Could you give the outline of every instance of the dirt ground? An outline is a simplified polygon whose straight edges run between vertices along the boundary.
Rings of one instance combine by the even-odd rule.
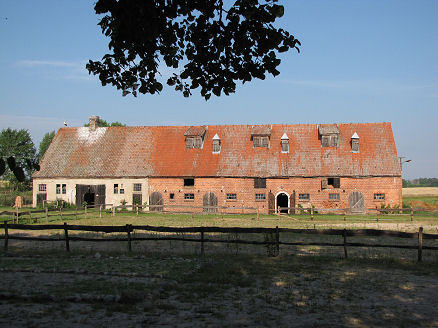
[[[311,327],[315,326],[378,327],[438,327],[438,266],[435,262],[418,264],[412,261],[402,261],[387,259],[342,259],[338,257],[286,255],[274,258],[260,255],[243,254],[239,255],[217,254],[201,257],[197,255],[164,255],[160,253],[146,253],[134,256],[100,254],[88,255],[50,254],[30,256],[14,254],[0,256],[0,327],[156,327],[161,326],[184,327],[202,326],[209,327]]]

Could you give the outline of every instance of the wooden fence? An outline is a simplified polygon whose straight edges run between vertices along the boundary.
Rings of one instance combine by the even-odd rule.
[[[347,247],[366,247],[412,249],[416,249],[418,253],[418,261],[422,262],[422,250],[438,250],[438,246],[423,246],[423,239],[438,240],[438,234],[424,234],[422,226],[416,233],[370,229],[358,229],[354,230],[342,229],[328,229],[322,230],[308,229],[271,228],[211,227],[160,227],[144,225],[103,226],[68,225],[65,221],[63,225],[55,224],[36,225],[10,224],[5,221],[3,225],[4,234],[0,239],[4,239],[4,251],[8,252],[8,240],[46,241],[65,241],[65,250],[70,252],[70,241],[103,242],[127,242],[128,251],[132,252],[132,241],[180,241],[200,243],[201,247],[200,253],[204,255],[204,243],[228,243],[254,245],[258,245],[272,248],[271,255],[276,256],[280,253],[280,245],[289,246],[322,246],[343,247],[345,258],[348,258]],[[381,244],[371,244],[347,241],[347,237],[356,237],[358,236],[382,236],[413,239],[417,239],[417,245]],[[286,233],[316,235],[336,235],[342,237],[342,242],[337,243],[323,242],[288,242],[280,240],[280,233]],[[65,233],[63,237],[35,237],[11,235],[10,230],[61,230]],[[237,239],[233,240],[213,238],[206,238],[205,233],[216,234],[264,234],[271,237],[262,241]],[[69,236],[69,231],[97,232],[110,233],[126,233],[126,237],[106,238],[93,238],[74,236]],[[163,235],[154,237],[134,236],[130,235],[134,231],[158,232],[172,234],[188,233],[192,236],[188,238],[178,235]],[[199,234],[199,238],[194,238],[193,234]]]

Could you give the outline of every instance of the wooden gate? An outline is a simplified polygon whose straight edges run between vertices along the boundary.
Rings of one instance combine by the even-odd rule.
[[[216,212],[218,211],[217,206],[218,205],[217,196],[212,192],[207,192],[203,197],[203,207],[204,205],[203,211],[206,212]],[[217,207],[215,208],[210,208],[212,207]]]
[[[353,213],[364,213],[365,211],[364,197],[362,193],[357,191],[354,192],[349,195],[349,201],[350,211]]]
[[[163,205],[163,198],[160,192],[153,192],[149,197],[149,205],[153,205],[150,207],[150,211],[163,211],[163,207],[162,206],[158,207],[152,206],[155,205]]]

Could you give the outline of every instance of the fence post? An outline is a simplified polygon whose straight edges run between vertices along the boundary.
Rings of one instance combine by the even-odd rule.
[[[85,205],[84,208],[84,214],[86,218],[87,215],[87,205]]]
[[[102,218],[102,205],[100,205],[99,208],[99,218]]]
[[[377,218],[377,222],[379,222],[380,211],[378,209]]]
[[[130,252],[132,251],[131,234],[132,226],[129,224],[127,224],[126,227],[127,231],[128,247],[128,251]]]
[[[48,209],[46,206],[45,211],[46,223],[48,223]]]
[[[29,209],[29,223],[32,223],[32,213]]]
[[[69,252],[70,252],[69,242],[68,227],[67,223],[65,222],[64,221],[64,225],[65,239],[66,251]]]
[[[344,212],[344,221],[346,221],[346,214]]]
[[[136,205],[136,216],[138,216],[138,207],[139,207],[137,203]]]
[[[205,255],[204,254],[204,232],[202,227],[201,229],[201,256]]]
[[[421,227],[419,228],[418,237],[418,262],[421,262],[422,260],[422,255],[423,237],[423,227]]]
[[[280,206],[277,207],[278,218],[280,221]]]
[[[115,214],[115,208],[113,204],[112,209],[112,215],[114,218]]]
[[[279,245],[280,241],[279,230],[278,226],[276,226],[276,232],[275,230],[276,236],[276,250],[277,256],[279,255],[280,247],[280,243]]]
[[[414,212],[412,207],[411,206],[410,211],[411,222],[413,222],[413,218]]]
[[[4,248],[5,254],[8,250],[8,228],[7,221],[4,221],[4,225],[5,235]]]
[[[62,207],[60,207],[59,209],[60,211],[60,215],[62,221]]]
[[[313,222],[314,218],[314,210],[312,205],[311,210],[311,219]]]
[[[16,223],[18,224],[19,223],[19,219],[18,206],[16,208]]]
[[[259,209],[257,206],[257,220],[259,220]]]
[[[343,238],[344,250],[344,254],[345,258],[348,258],[347,249],[347,236],[346,229],[344,229],[343,232]]]

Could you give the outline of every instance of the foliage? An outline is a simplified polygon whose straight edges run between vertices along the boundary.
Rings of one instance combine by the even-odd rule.
[[[39,159],[41,159],[45,153],[52,141],[55,135],[55,131],[52,131],[45,134],[39,146]]]
[[[403,179],[403,188],[416,187],[438,187],[438,178],[417,178],[419,179],[407,180]]]
[[[19,189],[27,188],[29,185],[31,176],[34,171],[39,169],[36,153],[36,149],[28,131],[23,129],[19,130],[14,130],[10,128],[2,130],[0,134],[0,176],[3,175],[11,184],[14,188]]]
[[[152,94],[161,92],[164,86],[158,79],[164,70],[170,70],[175,73],[167,80],[167,84],[187,97],[191,95],[191,90],[200,88],[201,95],[207,100],[213,95],[220,96],[222,92],[226,95],[235,92],[237,81],[248,82],[254,78],[265,79],[267,73],[277,76],[280,72],[276,69],[280,63],[278,53],[287,51],[292,48],[299,50],[300,43],[293,35],[281,28],[274,28],[273,23],[284,14],[284,7],[277,4],[278,0],[235,0],[225,9],[223,0],[98,0],[94,8],[97,15],[104,15],[99,22],[103,34],[109,38],[109,52],[103,56],[101,61],[89,61],[86,67],[90,74],[98,75],[103,86],[110,84],[121,90],[123,95]],[[160,66],[161,61],[168,67]]]
[[[123,124],[117,121],[115,122],[109,123],[105,120],[103,119],[99,119],[99,126],[102,127],[125,126],[127,125],[125,124]],[[88,127],[89,125],[89,123],[85,124],[84,123],[84,127]]]

